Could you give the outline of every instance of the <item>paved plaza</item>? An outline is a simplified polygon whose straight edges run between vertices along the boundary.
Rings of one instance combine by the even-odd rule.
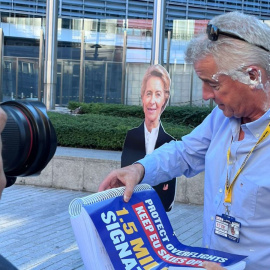
[[[70,222],[68,210],[69,203],[75,198],[90,195],[86,192],[22,185],[14,185],[5,189],[0,204],[0,253],[10,261],[20,270],[39,270],[43,269],[52,270],[66,270],[85,269],[83,265]],[[200,246],[202,239],[202,224],[203,206],[176,203],[173,209],[168,215],[176,234],[178,238],[183,244],[195,246]]]

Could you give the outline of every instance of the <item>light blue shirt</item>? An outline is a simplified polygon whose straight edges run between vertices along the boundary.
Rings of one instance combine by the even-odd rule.
[[[247,154],[255,144],[270,120],[270,109],[261,118],[253,122],[241,125],[240,119],[225,117],[222,111],[217,106],[204,121],[188,135],[183,137],[181,141],[173,141],[157,149],[150,155],[139,161],[145,168],[145,176],[142,183],[148,183],[154,186],[161,182],[183,175],[191,177],[205,170],[204,203],[203,242],[202,246],[224,251],[248,256],[246,270],[270,270],[270,135],[256,147],[234,185],[230,213],[242,226],[240,232],[240,242],[238,243],[228,240],[214,234],[215,222],[215,216],[224,214],[224,192],[227,170],[231,182]],[[245,134],[243,141],[238,141],[240,124]],[[227,150],[231,144],[230,162],[227,166]]]

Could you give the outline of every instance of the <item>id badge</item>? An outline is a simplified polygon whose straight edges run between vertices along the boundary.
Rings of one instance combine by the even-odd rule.
[[[229,240],[239,243],[240,239],[240,233],[241,223],[234,220],[236,219],[234,217],[224,214],[221,215],[223,216],[216,215],[215,226],[215,234],[216,234]]]

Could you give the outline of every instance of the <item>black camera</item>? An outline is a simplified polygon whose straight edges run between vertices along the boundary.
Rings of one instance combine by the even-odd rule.
[[[2,153],[4,172],[7,179],[7,187],[15,183],[16,177],[21,176],[39,175],[41,171],[45,168],[48,163],[52,158],[56,150],[57,144],[57,139],[55,130],[48,117],[45,105],[38,101],[8,101],[0,104],[1,108],[7,113],[7,121],[4,129],[1,135],[2,139]]]

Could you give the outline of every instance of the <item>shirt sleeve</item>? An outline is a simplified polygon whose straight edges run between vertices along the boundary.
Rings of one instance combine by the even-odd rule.
[[[137,162],[144,166],[145,170],[145,174],[141,183],[147,183],[152,186],[159,184],[173,178],[183,175],[187,177],[191,177],[203,171],[205,167],[205,156],[211,142],[213,121],[212,113],[207,116],[205,120],[189,134],[182,137],[182,141],[172,141],[163,145],[155,150],[152,154],[147,155],[142,159]]]

